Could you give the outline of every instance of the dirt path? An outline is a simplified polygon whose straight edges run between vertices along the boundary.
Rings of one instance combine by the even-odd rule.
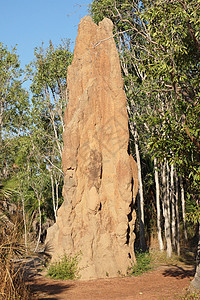
[[[46,299],[83,300],[134,300],[173,299],[177,299],[179,295],[184,295],[194,274],[194,270],[192,266],[182,265],[180,266],[174,265],[160,266],[155,270],[149,272],[137,277],[123,278],[102,279],[86,281],[65,281],[49,279],[41,275],[33,276],[30,282],[32,291],[37,294],[37,299]]]

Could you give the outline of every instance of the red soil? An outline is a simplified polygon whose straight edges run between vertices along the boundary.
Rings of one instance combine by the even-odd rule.
[[[194,268],[191,266],[183,265],[179,266],[175,265],[169,265],[167,266],[160,266],[154,270],[137,277],[113,278],[101,279],[86,281],[72,281],[68,280],[66,281],[49,279],[41,275],[37,275],[32,278],[30,282],[31,290],[37,295],[37,299],[47,299],[86,300],[108,300],[112,299],[117,300],[131,300],[176,299],[185,294],[187,289],[194,274]]]

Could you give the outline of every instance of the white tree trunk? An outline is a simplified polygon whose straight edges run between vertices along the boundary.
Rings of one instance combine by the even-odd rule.
[[[141,166],[140,155],[138,143],[138,136],[137,132],[136,125],[134,125],[134,129],[133,133],[135,146],[136,156],[137,165],[138,169],[138,174],[139,188],[138,207],[139,214],[140,232],[140,245],[141,249],[144,249],[145,247],[145,241],[144,222],[144,205],[143,188],[142,177]]]
[[[185,206],[185,198],[184,187],[182,178],[180,178],[181,195],[182,213],[183,220],[183,224],[184,234],[185,240],[187,240],[187,232],[186,221]]]
[[[50,171],[51,183],[52,195],[53,207],[55,222],[57,218],[57,213],[55,200],[54,185],[53,172],[52,167],[50,167]]]
[[[178,204],[179,192],[179,182],[177,172],[175,172],[176,184],[176,198],[175,196],[176,201],[175,206],[176,214],[177,230],[176,244],[177,248],[177,253],[179,257],[180,253],[180,227],[179,210]]]
[[[57,213],[59,205],[59,188],[60,176],[59,174],[59,178],[58,181],[56,177],[55,179],[56,191],[56,203],[55,207],[56,217],[57,219]]]
[[[37,251],[39,246],[42,230],[42,221],[41,206],[42,193],[43,189],[43,185],[40,186],[40,191],[37,190],[37,188],[33,183],[32,187],[34,191],[38,201],[38,205],[39,221],[39,230],[37,243],[34,251],[35,252]]]
[[[171,200],[172,216],[172,242],[174,249],[176,245],[176,225],[175,208],[174,187],[174,166],[172,163],[171,168],[171,198],[170,196]]]
[[[160,193],[159,178],[157,162],[156,156],[154,159],[154,173],[155,177],[156,193],[156,200],[157,218],[157,230],[159,246],[160,251],[163,251],[164,248],[163,243],[162,237],[161,222],[161,217],[160,200]]]
[[[22,203],[22,212],[23,216],[24,230],[24,240],[26,253],[28,248],[27,241],[27,228],[26,219],[25,206],[25,202],[24,195],[22,191],[23,189],[20,183],[19,188],[19,191]],[[20,182],[22,181],[20,179],[17,174],[17,177],[19,181]]]
[[[141,249],[145,249],[145,240],[144,221],[144,206],[143,187],[142,178],[141,165],[139,147],[139,140],[136,125],[135,123],[129,122],[130,128],[131,133],[134,138],[134,142],[136,155],[136,159],[138,171],[139,192],[139,193],[137,197],[138,201],[138,204],[139,220],[140,228],[140,247]],[[131,115],[130,108],[128,104],[127,107],[127,108],[129,115],[130,117]]]
[[[166,187],[167,189],[166,182],[166,159],[163,164],[162,180],[163,186],[163,208],[165,220],[165,234],[167,249],[167,257],[171,257],[172,255],[172,247],[171,238],[170,221],[170,217],[168,214],[168,207],[167,194]]]
[[[25,206],[25,201],[24,196],[21,191],[20,195],[21,193],[22,205],[23,218],[24,226],[24,234],[25,248],[27,253],[27,247],[28,249],[27,242],[27,230],[26,221]]]
[[[38,199],[38,205],[39,219],[39,230],[37,243],[34,251],[35,253],[38,249],[39,245],[41,236],[42,228],[42,223],[41,208],[41,201],[39,196]]]
[[[171,211],[170,206],[171,208],[170,201],[170,170],[169,165],[167,160],[166,163],[166,171],[167,169],[166,178],[166,191],[167,207],[167,212],[168,214],[169,222],[171,225]]]

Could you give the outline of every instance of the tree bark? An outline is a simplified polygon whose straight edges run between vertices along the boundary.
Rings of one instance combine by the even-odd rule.
[[[51,185],[52,195],[53,207],[55,222],[56,222],[57,217],[57,213],[55,199],[54,186],[53,171],[51,166],[50,168],[49,172],[50,170]]]
[[[195,291],[199,292],[200,290],[200,225],[198,222],[198,244],[196,258],[196,270],[194,278],[191,282],[190,287],[193,291]]]
[[[187,230],[186,221],[185,206],[185,198],[184,187],[182,177],[180,179],[181,195],[182,212],[183,223],[184,237],[186,241],[187,239]]]
[[[34,251],[35,253],[38,249],[39,245],[41,236],[42,228],[42,223],[41,208],[41,201],[39,196],[38,199],[38,205],[39,219],[39,230],[37,243]]]
[[[176,171],[175,170],[176,186],[176,195],[175,199],[176,199],[175,205],[176,215],[177,231],[176,244],[178,257],[180,254],[180,227],[179,210],[178,204],[179,192],[179,181],[178,176]]]
[[[38,205],[39,221],[39,230],[37,243],[34,251],[35,252],[37,251],[39,246],[42,230],[42,221],[41,206],[42,192],[43,188],[42,184],[40,187],[40,191],[38,191],[36,185],[35,187],[33,183],[32,187],[34,191],[38,201]]]
[[[163,207],[165,222],[165,236],[167,248],[167,257],[171,257],[172,255],[172,247],[171,238],[170,221],[170,217],[168,213],[168,203],[167,199],[166,184],[166,160],[165,158],[163,165],[162,179],[163,187]]]
[[[27,230],[26,221],[25,206],[25,201],[24,196],[21,191],[20,191],[22,203],[22,211],[23,215],[24,229],[24,238],[26,253],[28,248],[27,243]]]
[[[161,217],[160,200],[160,191],[159,180],[159,176],[157,167],[157,160],[155,156],[154,161],[154,174],[155,178],[156,192],[156,200],[157,218],[157,230],[159,246],[160,251],[163,251],[164,248],[163,243],[162,237],[161,222]]]
[[[166,192],[167,208],[167,212],[169,220],[170,225],[171,223],[171,212],[170,205],[171,207],[170,202],[170,170],[169,165],[167,159],[166,162],[166,172],[167,170],[166,177]]]
[[[57,219],[57,213],[59,205],[59,184],[61,175],[59,175],[59,179],[57,181],[57,178],[55,178],[55,182],[56,190],[55,195],[56,193],[56,202],[55,207],[56,217]]]
[[[138,143],[139,143],[138,139],[138,135],[136,127],[136,125],[134,125],[134,132],[133,130],[135,147],[137,165],[138,169],[138,176],[139,186],[138,205],[139,218],[140,230],[140,247],[143,251],[145,248],[145,240],[144,221],[144,206],[143,187],[142,178],[141,165],[139,147]]]
[[[175,206],[174,189],[174,166],[172,163],[171,168],[171,198],[170,196],[171,200],[172,216],[172,242],[174,249],[176,245],[176,223],[175,210]]]

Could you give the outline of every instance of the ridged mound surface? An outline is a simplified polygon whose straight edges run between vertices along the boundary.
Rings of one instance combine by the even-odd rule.
[[[64,148],[63,155],[64,185],[63,190],[64,202],[58,212],[57,222],[48,230],[47,241],[52,247],[52,260],[56,259],[64,253],[68,255],[75,255],[81,251],[80,273],[82,279],[113,277],[126,273],[127,269],[135,258],[133,249],[135,236],[133,231],[135,222],[135,213],[133,206],[138,187],[137,168],[135,161],[128,153],[129,134],[128,125],[128,117],[126,107],[126,97],[123,89],[123,85],[118,54],[113,37],[113,24],[109,19],[105,19],[97,26],[90,17],[86,16],[80,22],[75,46],[73,62],[68,71],[68,84],[69,102],[65,114]]]

